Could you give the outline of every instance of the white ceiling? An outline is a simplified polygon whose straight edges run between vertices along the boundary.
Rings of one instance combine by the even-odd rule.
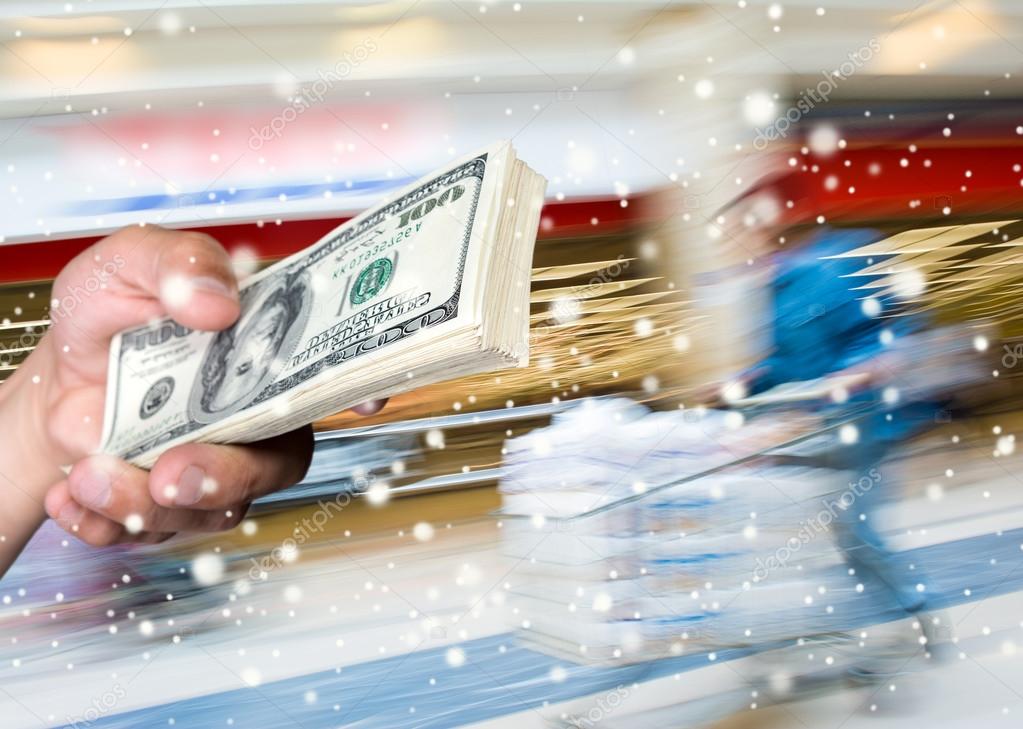
[[[380,2],[185,1],[0,2],[0,237],[7,242],[56,234],[104,230],[150,214],[165,222],[338,213],[360,209],[387,187],[500,137],[513,137],[526,158],[552,179],[551,194],[619,196],[650,187],[713,179],[716,196],[732,195],[757,175],[755,167],[732,158],[751,142],[752,124],[742,115],[746,99],[755,92],[775,94],[779,105],[871,43],[880,49],[835,90],[833,98],[982,98],[1015,98],[1022,92],[1023,2],[1008,0],[925,2],[914,0],[794,0],[778,4],[757,0],[714,2],[520,0],[388,0]],[[350,70],[279,137],[256,151],[247,142],[251,132],[279,117],[298,95],[338,67]],[[202,198],[210,192],[345,181],[380,181],[382,186],[324,196],[252,197],[247,204]],[[180,195],[172,207],[145,208],[141,196]],[[700,81],[713,83],[713,94],[697,94]],[[126,199],[137,207],[112,213]]]

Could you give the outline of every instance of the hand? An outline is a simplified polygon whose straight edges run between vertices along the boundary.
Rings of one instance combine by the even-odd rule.
[[[32,354],[0,391],[4,422],[23,431],[13,451],[3,448],[4,463],[17,462],[18,491],[45,499],[45,513],[90,545],[108,545],[125,541],[158,542],[180,531],[212,531],[232,528],[243,518],[249,503],[260,495],[292,485],[304,477],[314,448],[311,427],[248,445],[186,444],[166,451],[148,472],[108,455],[97,455],[103,420],[109,343],[114,333],[165,315],[192,329],[213,331],[229,327],[239,316],[238,286],[227,252],[210,236],[149,226],[124,229],[95,244],[69,263],[54,282],[50,329]],[[20,533],[9,513],[0,520],[2,530]],[[384,403],[372,403],[361,409],[365,414],[377,411]],[[17,550],[7,543],[0,549]]]

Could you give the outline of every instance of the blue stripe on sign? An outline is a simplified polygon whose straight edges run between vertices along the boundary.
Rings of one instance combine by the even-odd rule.
[[[270,683],[254,688],[233,690],[111,716],[92,722],[90,726],[117,729],[158,726],[201,727],[233,726],[266,729],[332,729],[336,727],[441,729],[482,721],[567,700],[683,672],[707,665],[706,652],[622,667],[576,665],[517,645],[512,634],[502,634],[460,644],[466,655],[465,665],[453,669],[445,661],[447,646]],[[898,555],[927,571],[931,610],[971,601],[962,594],[968,588],[981,599],[1023,589],[1023,553],[1020,549],[1023,529],[912,550]],[[848,599],[874,601],[873,606],[859,601],[853,610],[843,610],[837,604],[829,630],[850,630],[900,617],[897,607],[879,603],[869,589],[861,595],[852,594]],[[776,642],[717,651],[717,661],[726,661],[781,646]],[[552,682],[549,671],[557,666],[566,670],[565,681]],[[304,698],[307,691],[316,691],[316,702],[308,703]],[[840,576],[845,567],[836,567],[831,576]]]
[[[163,209],[182,208],[223,203],[234,204],[278,199],[282,195],[286,195],[289,200],[318,198],[328,191],[332,193],[362,193],[383,192],[410,184],[417,178],[405,177],[396,179],[373,180],[358,182],[340,182],[249,188],[229,188],[188,192],[175,195],[158,194],[130,197],[87,200],[75,202],[66,207],[66,214],[70,216],[90,216]]]

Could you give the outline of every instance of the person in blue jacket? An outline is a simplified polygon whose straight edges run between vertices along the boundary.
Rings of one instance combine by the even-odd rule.
[[[886,472],[879,466],[894,445],[922,429],[944,411],[934,402],[905,402],[891,382],[911,364],[890,349],[891,342],[928,328],[927,318],[921,315],[886,317],[884,307],[865,290],[852,290],[873,279],[850,276],[866,267],[863,257],[836,257],[880,239],[883,235],[871,230],[827,230],[816,235],[798,247],[777,252],[774,263],[772,332],[774,345],[770,355],[739,376],[740,388],[752,396],[782,384],[839,375],[855,375],[859,384],[849,394],[845,409],[863,408],[866,412],[856,421],[855,442],[836,445],[826,458],[826,465],[863,474]],[[883,476],[879,483],[859,494],[849,507],[838,511],[832,528],[845,560],[860,577],[871,576],[906,613],[917,615],[927,606],[927,581],[919,569],[912,570],[895,556],[875,526],[875,517],[884,498]],[[930,619],[918,620],[930,643],[934,627]]]

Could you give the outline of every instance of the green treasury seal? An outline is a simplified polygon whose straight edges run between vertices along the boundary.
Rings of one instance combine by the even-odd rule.
[[[393,262],[387,258],[381,258],[372,262],[358,274],[350,293],[350,300],[353,305],[360,305],[367,301],[384,289],[391,278],[393,273]]]

